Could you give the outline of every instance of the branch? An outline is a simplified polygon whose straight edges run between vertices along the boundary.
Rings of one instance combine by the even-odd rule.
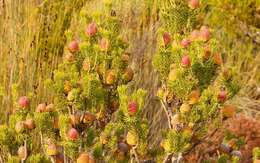
[[[2,156],[0,154],[0,163],[4,163]]]
[[[249,25],[238,19],[237,18],[238,23],[242,29],[245,29],[243,30],[247,32],[244,33],[245,36],[250,37],[253,41],[254,43],[259,45],[260,43],[260,42],[257,37],[260,35],[259,31],[257,31],[254,33],[252,32],[254,32],[252,28],[256,28],[257,27],[253,27]]]
[[[167,163],[169,160],[170,158],[171,160],[171,156],[174,154],[171,153],[167,154],[167,155],[163,161],[163,163]]]
[[[211,134],[207,135],[206,136],[202,138],[198,141],[192,145],[192,146],[189,150],[184,153],[184,155],[186,155],[190,152],[195,149],[195,147],[203,142],[205,142],[215,134],[218,130],[219,129],[215,129]]]
[[[183,157],[182,158],[182,153],[179,153],[177,157],[177,154],[176,157],[173,155],[176,155],[172,153],[168,153],[170,154],[167,154],[166,158],[164,159],[163,163],[168,163],[166,162],[171,161],[171,163],[180,163],[182,161]]]
[[[24,142],[25,154],[24,158],[22,158],[21,162],[24,163],[26,159],[28,154],[27,149],[27,141],[25,139]]]
[[[140,163],[140,161],[138,157],[138,155],[135,149],[138,147],[136,146],[132,148],[132,151],[137,162],[138,163]]]
[[[54,156],[51,156],[50,158],[52,163],[55,163],[55,159]]]
[[[40,131],[40,138],[41,148],[42,152],[44,152],[43,143],[43,138],[42,131]]]
[[[168,111],[168,108],[162,100],[160,100],[161,103],[166,114],[168,122],[168,126],[171,130],[172,129],[171,120],[171,118]]]

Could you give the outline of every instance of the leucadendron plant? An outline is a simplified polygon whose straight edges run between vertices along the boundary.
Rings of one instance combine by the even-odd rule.
[[[222,44],[212,37],[210,27],[197,23],[197,15],[199,11],[199,1],[166,0],[162,5],[161,12],[161,20],[162,26],[159,30],[159,38],[158,51],[153,60],[153,65],[160,75],[161,81],[161,86],[157,94],[160,99],[163,108],[167,116],[168,124],[168,131],[163,133],[164,137],[161,144],[165,152],[165,157],[161,161],[166,162],[175,161],[179,162],[196,144],[206,138],[209,126],[220,121],[222,113],[229,116],[234,114],[234,109],[225,109],[224,103],[231,98],[238,92],[239,88],[237,81],[234,80],[235,70],[224,66],[224,58],[219,48]]]
[[[55,138],[55,131],[53,127],[53,114],[56,114],[50,110],[43,110],[46,112],[42,113],[38,112],[39,108],[51,108],[51,105],[41,104],[36,108],[31,107],[31,98],[25,96],[21,96],[15,103],[15,107],[12,114],[10,116],[8,123],[0,126],[0,142],[1,162],[15,163],[24,162],[30,162],[28,163],[37,162],[43,162],[48,163],[52,161],[46,157],[44,148],[44,136],[47,136]]]
[[[110,132],[119,125],[114,126],[110,123],[110,128],[106,127],[111,120],[113,115],[122,104],[119,99],[120,97],[117,90],[119,86],[129,83],[134,78],[134,73],[128,63],[131,56],[127,51],[128,44],[121,35],[121,30],[120,20],[116,17],[116,13],[112,8],[111,2],[105,1],[102,11],[89,12],[85,7],[81,12],[78,21],[79,28],[76,31],[70,30],[66,32],[68,42],[65,51],[64,60],[55,71],[53,79],[46,82],[55,94],[54,107],[58,114],[57,116],[60,139],[54,140],[53,144],[58,144],[63,148],[62,152],[67,160],[77,161],[79,163],[88,161],[93,162],[102,160],[106,157],[107,149],[105,144],[100,142],[100,135],[102,131]],[[107,140],[110,148],[114,153],[120,146],[120,140],[114,137],[111,139],[105,139],[103,142]],[[131,107],[133,112],[137,111],[137,100]],[[55,155],[60,152],[55,152],[48,155]],[[128,144],[124,144],[122,148],[128,147]]]
[[[139,162],[151,159],[148,154],[148,143],[147,139],[148,133],[148,125],[147,120],[141,115],[146,95],[146,91],[139,89],[130,94],[126,85],[121,85],[123,86],[118,87],[119,99],[120,107],[114,115],[114,120],[109,123],[105,128],[100,137],[100,141],[106,154],[105,157],[106,162],[113,160],[121,162],[131,162],[129,161]]]

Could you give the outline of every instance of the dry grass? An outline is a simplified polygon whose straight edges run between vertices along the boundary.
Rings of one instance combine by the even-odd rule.
[[[1,113],[10,111],[12,107],[12,102],[16,95],[15,87],[25,79],[29,82],[27,76],[24,72],[27,70],[29,77],[32,72],[26,65],[30,65],[28,57],[32,56],[28,55],[30,48],[30,43],[33,38],[33,34],[37,28],[36,24],[37,22],[33,21],[35,17],[34,6],[36,5],[34,1],[28,0],[23,2],[19,1],[1,1],[1,6],[0,27],[1,31],[0,46],[0,58],[1,62],[0,77],[0,87],[2,87],[0,109]],[[21,90],[24,93],[28,86],[28,84],[24,84]]]
[[[64,32],[69,27],[72,15],[78,12],[86,1],[87,0],[71,0],[67,1],[57,0],[52,1],[30,0],[20,1],[22,0],[2,0],[0,3],[0,30],[1,34],[0,41],[0,102],[0,111],[1,117],[0,122],[4,121],[3,114],[11,112],[14,106],[18,96],[27,94],[32,100],[32,106],[34,106],[40,101],[49,100],[50,95],[44,87],[44,80],[52,76],[52,72],[56,67],[62,56],[65,41]]]

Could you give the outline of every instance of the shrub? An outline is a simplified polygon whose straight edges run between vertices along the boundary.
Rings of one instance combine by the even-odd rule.
[[[168,124],[169,130],[164,134],[164,138],[161,144],[166,154],[164,161],[179,160],[193,148],[195,144],[204,139],[208,129],[211,124],[220,121],[220,114],[223,110],[225,101],[232,98],[238,92],[239,88],[235,79],[235,70],[224,67],[221,51],[219,51],[220,43],[211,36],[211,29],[207,26],[199,24],[196,20],[199,9],[189,8],[187,1],[173,0],[168,0],[162,7],[162,27],[159,31],[159,44],[158,51],[154,58],[153,62],[154,66],[160,74],[161,81],[162,85],[158,92],[159,97],[168,119]],[[167,32],[167,42],[164,41]]]

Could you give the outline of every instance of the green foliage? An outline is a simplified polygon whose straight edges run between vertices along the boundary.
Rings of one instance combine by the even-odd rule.
[[[78,150],[79,152],[80,143],[79,141],[75,141],[65,140],[61,142],[61,145],[64,147],[65,155],[72,159],[76,159],[78,157],[79,153]]]
[[[16,156],[10,156],[7,161],[7,163],[20,163],[20,158]]]
[[[182,33],[182,32],[191,30],[195,23],[196,13],[198,11],[194,10],[190,10],[188,6],[186,1],[180,0],[165,0],[167,1],[162,1],[162,4],[160,10],[160,17],[162,20],[162,24],[164,28],[168,31],[172,33]]]
[[[199,10],[203,10],[205,8],[191,9],[186,1],[170,0],[163,2],[163,7],[160,12],[162,27],[159,32],[159,42],[157,52],[153,59],[153,65],[160,75],[162,86],[158,94],[163,105],[166,114],[167,114],[169,130],[165,135],[162,145],[166,153],[175,155],[189,152],[194,143],[194,140],[200,140],[206,135],[209,127],[214,123],[219,121],[220,117],[220,109],[225,101],[232,98],[239,90],[239,85],[237,81],[235,70],[223,70],[225,66],[221,49],[221,45],[219,41],[212,37],[210,28],[203,26],[199,30],[195,29],[200,26],[200,14]],[[225,91],[226,94],[222,97],[219,96],[221,91]]]
[[[239,163],[240,159],[239,157],[235,156],[234,155],[231,159],[231,162],[234,163]]]
[[[199,81],[199,83],[198,84],[201,90],[205,89],[211,82],[214,78],[216,74],[216,64],[215,66],[212,62],[212,60],[210,60],[205,63],[195,63],[192,67],[193,70],[192,70],[194,74]]]
[[[103,153],[103,149],[102,144],[98,143],[94,145],[96,146],[92,147],[94,148],[93,151],[93,156],[96,158],[101,158]]]
[[[164,149],[165,147],[166,152],[171,153],[179,153],[184,152],[190,148],[191,146],[191,144],[189,142],[192,136],[190,132],[185,131],[181,132],[176,132],[178,131],[171,130],[167,135],[163,143]]]
[[[229,96],[232,97],[236,95],[240,89],[240,88],[239,84],[237,80],[233,80],[231,81],[225,81],[225,83],[224,84],[227,89],[229,93]]]
[[[31,155],[27,158],[26,162],[31,163],[51,163],[51,161],[44,156],[40,154],[34,154],[36,155]]]
[[[95,129],[91,129],[91,128],[87,130],[86,133],[87,137],[86,135],[86,145],[89,146],[92,144],[93,144],[94,140],[96,137],[97,136],[94,130]]]
[[[27,115],[27,111],[19,111],[15,114],[10,115],[10,118],[9,123],[11,128],[15,128],[15,126],[18,121],[22,121],[25,120],[25,119]]]
[[[223,154],[218,158],[217,162],[220,163],[227,163],[229,159],[229,156],[224,154]]]
[[[181,70],[177,70],[177,80],[171,81],[169,81],[168,85],[170,89],[174,92],[175,92],[176,96],[179,96],[177,97],[182,98],[188,96],[189,93],[194,89],[198,82],[190,73],[189,71],[180,69]]]
[[[121,35],[121,27],[120,20],[112,14],[111,5],[105,5],[101,11],[90,12],[87,6],[80,11],[80,16],[76,18],[78,29],[72,28],[66,31],[66,35],[68,42],[68,48],[64,48],[64,59],[54,72],[53,79],[46,80],[47,87],[55,94],[54,102],[55,110],[58,114],[59,124],[59,133],[61,137],[60,143],[64,149],[66,155],[75,161],[81,151],[88,152],[96,158],[102,159],[103,155],[103,146],[99,139],[99,134],[105,135],[109,140],[107,145],[108,149],[112,150],[112,153],[116,151],[118,145],[119,137],[123,134],[125,127],[118,123],[109,127],[110,121],[113,114],[118,108],[119,98],[119,94],[116,87],[131,81],[133,77],[125,75],[126,70],[131,69],[128,65],[128,55],[126,50],[128,45],[123,39]],[[73,141],[68,138],[68,131],[72,128],[76,129],[79,135],[78,139]],[[71,41],[77,41],[79,49],[75,52],[70,51],[69,47]],[[133,99],[140,102],[140,110],[144,103],[138,99],[144,92],[138,91],[133,95]],[[91,23],[95,23],[96,27],[95,31],[93,35],[89,35],[86,31]],[[105,48],[101,46],[103,40],[107,46]],[[116,131],[111,133],[111,130]]]
[[[260,157],[260,147],[255,147],[253,150],[253,160],[257,160],[258,159],[259,161]]]
[[[110,90],[102,88],[105,82],[108,69],[114,70],[116,76],[119,77],[123,67],[122,66],[121,55],[124,53],[127,46],[121,39],[119,35],[119,21],[115,17],[111,16],[107,13],[103,14],[98,13],[93,13],[92,17],[88,15],[83,14],[82,13],[79,22],[83,24],[80,26],[84,27],[88,25],[89,23],[94,22],[98,25],[98,33],[93,37],[88,37],[85,33],[85,29],[81,29],[78,34],[81,38],[80,47],[80,52],[74,55],[75,60],[71,62],[67,61],[60,65],[54,74],[54,83],[53,87],[57,96],[55,104],[58,110],[67,112],[67,108],[70,104],[76,109],[82,110],[91,109],[93,106],[97,109],[101,107],[103,109],[105,101],[108,98]],[[99,48],[99,43],[101,38],[105,38],[109,41],[110,47],[108,51],[104,51]],[[66,81],[70,85],[71,89],[69,102],[66,100],[64,100],[64,94],[66,97],[66,90],[64,90],[64,85]],[[82,64],[84,64],[83,60],[84,61],[89,61],[90,70],[88,71],[83,70]],[[67,32],[68,37],[77,33]],[[87,9],[84,9],[80,12],[84,13]],[[105,9],[109,11],[109,9]]]
[[[170,52],[160,51],[160,53],[155,54],[154,58],[153,59],[153,63],[154,67],[156,67],[158,72],[163,75],[161,76],[163,77],[167,76],[168,72],[169,74],[169,69],[172,62],[169,58],[170,58],[169,55],[170,57]]]
[[[118,144],[121,143],[129,143],[129,139],[133,139],[137,140],[136,144],[129,144],[136,147],[136,152],[137,150],[138,155],[144,156],[147,154],[148,150],[147,151],[148,144],[147,140],[148,132],[148,124],[146,120],[142,118],[141,113],[142,110],[144,106],[144,102],[146,95],[146,91],[139,89],[138,90],[133,92],[134,93],[129,93],[128,90],[127,86],[123,85],[118,87],[119,98],[120,104],[119,110],[115,113],[115,121],[110,123],[106,126],[104,131],[101,135],[101,141],[102,139],[106,139],[109,141],[106,143],[104,143],[104,149],[106,150],[115,151],[119,150],[120,153],[120,151],[118,148]],[[129,111],[129,103],[135,103],[137,107],[137,108],[136,112],[132,115]],[[128,134],[129,132],[134,133],[136,134],[134,138],[129,138],[127,134],[126,142],[122,139],[127,131]]]
[[[59,122],[60,136],[65,139],[67,136],[67,132],[69,127],[68,127],[70,123],[70,120],[68,116],[66,115],[61,115],[63,114],[59,115]]]
[[[214,54],[216,50],[216,40],[210,40],[209,44],[204,44],[200,41],[195,41],[189,46],[187,50],[183,49],[180,45],[176,45],[176,47],[171,47],[173,46],[168,47],[160,46],[158,52],[155,56],[153,60],[154,66],[160,73],[162,79],[167,81],[167,77],[170,79],[171,71],[175,71],[175,73],[177,80],[168,80],[168,85],[176,94],[179,98],[183,98],[189,94],[193,89],[199,88],[202,90],[206,88],[210,84],[211,84],[215,77],[217,68],[211,57],[209,60],[205,60],[203,55],[204,55],[205,46],[209,46]],[[180,62],[181,58],[186,54],[188,54],[191,60],[191,68],[183,68]],[[168,54],[163,53],[165,48],[168,52]],[[182,40],[179,37],[178,41]]]
[[[204,91],[200,98],[200,102],[199,100],[198,104],[194,105],[188,118],[188,122],[194,123],[198,123],[200,124],[198,128],[199,129],[200,128],[211,119],[216,117],[218,115],[219,109],[219,105],[217,102],[217,100],[213,91],[211,90],[213,89],[208,89]]]
[[[18,145],[14,135],[16,134],[14,130],[13,130],[7,126],[5,125],[1,125],[0,128],[0,145],[1,149],[0,151],[5,150],[6,150],[12,153],[17,147],[17,145]]]
[[[111,123],[107,124],[100,138],[102,142],[102,139],[106,139],[104,140],[108,141],[106,147],[110,149],[111,151],[115,151],[117,149],[118,143],[117,145],[119,137],[124,134],[125,128],[124,124],[120,123],[110,122]]]
[[[46,135],[51,136],[50,134],[53,134],[53,116],[51,112],[45,112],[41,113],[35,112],[34,115],[35,119],[36,129],[37,131],[41,132]]]

